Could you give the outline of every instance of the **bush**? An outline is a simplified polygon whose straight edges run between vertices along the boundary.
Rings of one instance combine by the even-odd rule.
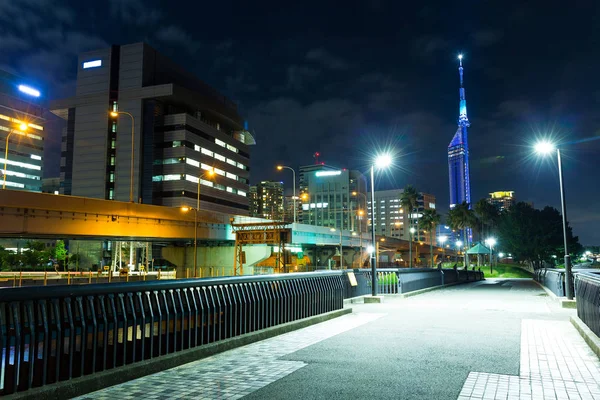
[[[380,273],[377,281],[379,285],[384,285],[397,284],[398,282],[398,277],[396,273],[388,273],[381,275]]]

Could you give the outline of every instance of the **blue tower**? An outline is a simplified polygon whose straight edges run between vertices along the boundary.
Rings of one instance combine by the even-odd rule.
[[[449,179],[450,197],[450,209],[454,208],[458,204],[465,202],[471,204],[470,173],[469,160],[468,135],[468,128],[470,125],[467,115],[467,109],[465,95],[465,90],[463,86],[463,76],[462,55],[459,55],[459,65],[460,87],[459,91],[460,99],[458,124],[458,128],[453,138],[448,147]]]

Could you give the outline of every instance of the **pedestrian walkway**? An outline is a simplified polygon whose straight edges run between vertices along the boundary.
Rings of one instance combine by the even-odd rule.
[[[600,362],[567,319],[575,312],[558,308],[534,282],[526,280],[489,280],[432,292],[406,299],[387,298],[384,304],[354,305],[352,314],[223,353],[182,366],[82,396],[80,399],[177,399],[323,399],[485,399],[600,399]]]

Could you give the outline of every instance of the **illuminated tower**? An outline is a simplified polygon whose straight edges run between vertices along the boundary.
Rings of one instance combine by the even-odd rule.
[[[468,128],[470,125],[467,115],[467,111],[465,95],[465,90],[463,86],[463,77],[462,54],[458,56],[459,62],[460,90],[459,88],[460,99],[458,127],[454,136],[448,147],[449,178],[450,196],[450,209],[454,208],[458,204],[465,202],[471,204],[470,174],[469,159],[468,136]]]

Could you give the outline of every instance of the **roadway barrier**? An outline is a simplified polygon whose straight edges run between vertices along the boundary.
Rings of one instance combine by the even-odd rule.
[[[541,284],[547,288],[558,297],[565,297],[565,274],[564,270],[560,269],[552,269],[542,268],[538,269],[534,272],[534,280]]]
[[[470,271],[459,269],[442,269],[420,268],[399,268],[395,269],[378,269],[378,294],[400,294],[441,285],[462,282],[476,281],[484,279],[483,272],[470,270]],[[371,294],[371,269],[357,269],[355,270],[344,270],[345,274],[344,285],[344,298],[350,298]],[[356,286],[352,286],[348,272],[352,272],[356,280]]]
[[[575,276],[575,280],[577,312],[578,316],[596,335],[600,337],[600,272],[584,271],[579,271]]]
[[[322,272],[272,275],[162,281],[39,287],[35,289],[7,288],[0,291],[0,396],[22,391],[167,355],[285,323],[343,308],[343,271],[323,271]]]

